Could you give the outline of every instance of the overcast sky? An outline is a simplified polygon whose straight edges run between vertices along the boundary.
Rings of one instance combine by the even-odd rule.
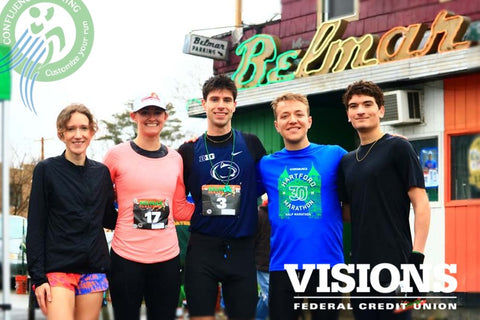
[[[182,53],[184,37],[190,32],[207,36],[232,30],[232,28],[207,30],[203,29],[234,26],[235,22],[235,0],[223,0],[149,1],[145,0],[127,1],[113,1],[83,0],[92,17],[94,28],[94,44],[86,62],[76,72],[64,79],[51,82],[35,82],[33,97],[37,116],[22,104],[19,91],[20,76],[16,72],[12,72],[12,96],[8,106],[8,134],[13,160],[26,154],[28,157],[39,158],[41,147],[40,139],[45,137],[45,157],[55,156],[63,151],[65,145],[56,138],[55,120],[60,110],[71,102],[81,102],[88,106],[99,120],[112,120],[110,115],[125,110],[124,103],[144,93],[157,92],[164,101],[173,102],[178,114],[190,129],[197,127],[196,132],[204,131],[206,126],[203,120],[194,121],[186,118],[185,99],[201,97],[200,84],[212,74],[212,60]],[[276,13],[280,13],[280,0],[243,0],[242,21],[247,24],[260,23],[271,19]],[[109,146],[104,143],[93,141],[88,156],[97,160],[101,160]],[[8,1],[0,0],[0,10]]]

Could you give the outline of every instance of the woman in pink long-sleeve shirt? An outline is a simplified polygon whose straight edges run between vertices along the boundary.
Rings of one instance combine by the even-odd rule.
[[[112,269],[109,280],[115,319],[138,319],[141,302],[145,299],[148,319],[174,319],[178,300],[180,283],[180,274],[179,249],[174,220],[189,220],[194,210],[194,205],[186,201],[183,177],[183,165],[180,155],[174,150],[160,143],[160,133],[168,116],[165,105],[161,103],[156,94],[151,95],[135,101],[131,117],[138,127],[138,135],[134,140],[117,145],[106,154],[104,161],[110,171],[118,203],[118,217],[111,249]]]

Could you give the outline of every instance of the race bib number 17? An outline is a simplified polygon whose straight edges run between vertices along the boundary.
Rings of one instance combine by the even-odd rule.
[[[165,229],[168,224],[169,209],[168,200],[164,199],[134,199],[133,208],[133,213],[134,219],[133,224],[134,228],[141,229]]]

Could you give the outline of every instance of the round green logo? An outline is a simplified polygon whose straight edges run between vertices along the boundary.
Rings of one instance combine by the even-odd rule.
[[[56,81],[67,77],[80,68],[86,60],[93,46],[94,30],[92,19],[88,10],[82,1],[42,0],[34,0],[26,1],[10,0],[4,7],[0,14],[0,22],[2,26],[0,38],[0,43],[10,46],[11,50],[8,58],[11,67],[23,77],[36,81]]]

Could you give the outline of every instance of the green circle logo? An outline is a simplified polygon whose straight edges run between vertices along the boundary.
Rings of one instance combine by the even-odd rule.
[[[1,31],[0,42],[13,48],[9,54],[10,67],[24,77],[33,81],[41,81],[45,82],[58,80],[68,77],[81,67],[86,60],[93,46],[94,30],[92,19],[88,10],[82,1],[42,0],[21,1],[11,0],[4,6],[0,14]]]

